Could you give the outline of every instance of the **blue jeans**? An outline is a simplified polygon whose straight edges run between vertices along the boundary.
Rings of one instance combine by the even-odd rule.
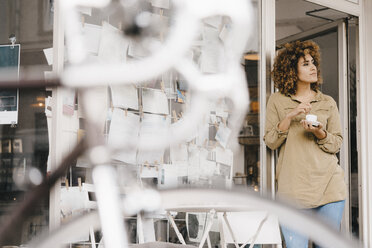
[[[334,202],[317,207],[318,208],[307,209],[304,211],[313,211],[322,218],[328,223],[336,229],[339,230],[343,214],[344,207],[345,203],[345,200],[342,201]],[[297,233],[294,231],[283,226],[281,227],[287,248],[308,248],[308,239],[307,237]],[[315,245],[316,248],[321,247],[315,244]]]

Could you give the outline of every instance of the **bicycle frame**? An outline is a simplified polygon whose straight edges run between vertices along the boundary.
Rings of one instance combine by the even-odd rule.
[[[101,226],[105,241],[105,248],[126,248],[128,243],[122,219],[126,213],[134,214],[144,209],[152,211],[161,207],[165,208],[188,205],[185,199],[195,200],[194,204],[206,205],[217,202],[232,209],[237,206],[242,211],[253,207],[268,210],[279,216],[282,222],[291,227],[299,227],[299,230],[310,234],[310,237],[324,245],[334,244],[338,247],[358,247],[359,244],[352,240],[342,239],[339,234],[309,216],[302,215],[293,209],[250,193],[218,190],[180,190],[152,193],[153,204],[129,204],[144,193],[129,195],[122,204],[118,190],[118,179],[110,163],[110,155],[122,149],[134,147],[149,151],[155,147],[164,147],[179,143],[187,138],[204,116],[208,99],[229,98],[234,106],[229,125],[232,130],[232,137],[236,136],[246,112],[249,99],[244,73],[240,65],[240,57],[247,41],[251,35],[250,24],[252,16],[252,7],[249,1],[241,0],[230,1],[226,0],[193,0],[173,1],[176,8],[175,26],[173,26],[168,38],[160,49],[149,57],[139,61],[113,64],[85,64],[87,53],[82,42],[82,36],[78,28],[79,21],[77,7],[81,6],[102,8],[110,4],[110,0],[59,0],[66,27],[66,37],[70,66],[63,71],[58,80],[61,86],[81,89],[88,122],[86,137],[49,177],[40,185],[33,189],[25,202],[13,212],[8,222],[0,227],[0,244],[3,244],[1,239],[25,216],[31,205],[43,195],[48,194],[49,190],[60,177],[64,175],[70,164],[85,152],[94,166],[93,175],[99,211],[91,213],[57,231],[32,243],[30,247],[51,247],[62,241],[64,235],[80,233],[79,225]],[[95,93],[92,87],[106,85],[109,81],[111,85],[128,84],[135,82],[143,82],[159,75],[172,68],[185,77],[195,94],[194,102],[190,109],[184,116],[184,121],[172,126],[165,138],[155,134],[144,139],[130,140],[122,147],[110,147],[105,144],[103,136],[97,133],[97,127],[100,117],[95,114],[97,107],[95,100]],[[224,45],[227,65],[224,71],[211,75],[202,74],[194,63],[184,57],[186,52],[191,46],[196,35],[198,23],[204,18],[215,15],[229,16],[233,25]],[[20,82],[19,87],[25,86]],[[145,74],[142,68],[146,68]],[[289,219],[292,215],[295,219]]]

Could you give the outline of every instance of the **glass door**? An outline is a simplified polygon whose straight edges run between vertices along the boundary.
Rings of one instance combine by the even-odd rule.
[[[348,71],[348,91],[349,113],[349,117],[348,121],[349,125],[349,190],[350,197],[349,206],[349,215],[350,232],[355,236],[360,238],[360,234],[362,226],[360,224],[361,208],[358,206],[361,200],[359,196],[361,187],[359,187],[360,183],[359,176],[358,147],[357,132],[358,134],[357,121],[357,66],[356,66],[358,46],[358,21],[356,17],[349,20],[347,27],[347,53],[348,61],[347,65]]]
[[[243,184],[257,192],[261,190],[260,184],[261,178],[260,144],[261,146],[260,137],[260,91],[261,87],[260,78],[260,46],[261,41],[259,32],[261,24],[260,16],[261,6],[259,1],[252,1],[255,12],[255,21],[251,26],[254,36],[247,46],[242,65],[243,65],[245,70],[249,97],[249,109],[243,124],[240,134],[238,138],[241,150],[243,155],[241,165],[236,167],[234,178],[235,184]]]
[[[270,156],[263,139],[264,131],[263,124],[265,120],[266,103],[269,95],[271,94],[271,83],[270,70],[275,52],[275,34],[271,31],[275,29],[275,0],[261,1],[254,0],[252,2],[255,10],[255,14],[253,20],[258,20],[247,28],[252,28],[254,34],[249,42],[243,61],[247,79],[247,85],[249,92],[249,110],[246,116],[239,138],[240,145],[243,154],[242,161],[243,168],[235,167],[235,181],[241,182],[262,195],[267,195],[275,193],[271,183],[274,179],[274,171],[271,163],[268,163]],[[239,177],[239,173],[244,174]]]

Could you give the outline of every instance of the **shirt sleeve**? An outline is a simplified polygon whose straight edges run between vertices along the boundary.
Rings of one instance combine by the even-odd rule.
[[[274,150],[278,148],[284,143],[286,139],[288,134],[288,130],[284,131],[281,131],[278,127],[281,121],[279,115],[278,111],[275,105],[272,95],[269,99],[267,106],[266,112],[265,131],[264,139],[265,143],[270,149]]]
[[[326,133],[326,137],[317,141],[318,144],[321,149],[326,152],[334,154],[335,153],[339,152],[340,149],[342,144],[343,138],[342,134],[340,118],[338,109],[336,104],[334,101],[334,103],[331,110],[329,118],[328,118],[326,127],[324,130]]]

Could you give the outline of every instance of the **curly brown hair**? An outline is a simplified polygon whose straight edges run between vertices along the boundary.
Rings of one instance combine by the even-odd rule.
[[[311,89],[315,91],[319,91],[319,86],[322,82],[320,71],[320,55],[319,46],[314,42],[310,40],[306,41],[297,41],[290,43],[285,44],[283,48],[279,52],[275,59],[274,66],[272,73],[273,78],[275,87],[278,88],[281,93],[285,95],[296,95],[298,77],[297,76],[297,70],[298,60],[308,54],[311,55],[314,60],[314,64],[317,68],[317,75],[318,79],[317,82],[311,83]]]

